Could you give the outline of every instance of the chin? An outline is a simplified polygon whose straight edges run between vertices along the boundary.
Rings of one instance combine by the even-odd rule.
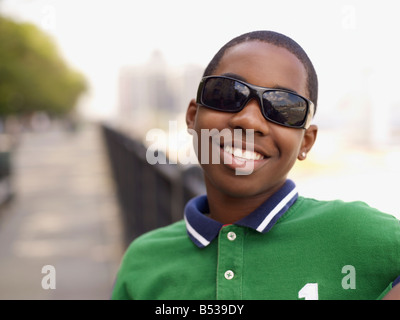
[[[237,176],[232,182],[231,179],[217,179],[218,183],[213,182],[212,180],[206,179],[207,192],[218,192],[232,198],[247,198],[255,196],[262,194],[265,189],[269,188],[258,184],[253,182],[249,176]]]

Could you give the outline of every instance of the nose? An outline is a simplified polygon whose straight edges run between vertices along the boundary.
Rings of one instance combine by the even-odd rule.
[[[240,112],[232,114],[232,116],[229,121],[229,125],[234,129],[242,129],[244,130],[249,129],[253,129],[255,133],[263,135],[267,135],[269,132],[269,123],[264,117],[261,111],[261,107],[257,99],[251,99],[247,104]]]

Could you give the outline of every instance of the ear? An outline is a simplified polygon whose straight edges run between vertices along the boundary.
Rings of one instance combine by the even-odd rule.
[[[305,160],[309,151],[310,151],[313,146],[315,142],[317,137],[318,127],[315,125],[309,125],[311,126],[307,129],[305,131],[303,139],[300,150],[299,151],[298,160]]]
[[[196,103],[195,99],[192,99],[189,104],[186,114],[186,120],[187,128],[193,130],[194,128],[196,118],[198,107],[197,103]]]

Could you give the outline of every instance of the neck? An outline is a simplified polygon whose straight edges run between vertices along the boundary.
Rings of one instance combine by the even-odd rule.
[[[251,196],[241,197],[223,193],[217,190],[206,181],[207,196],[210,212],[210,218],[211,218],[224,224],[231,224],[244,218],[256,209],[273,195],[283,184],[282,184],[263,193]]]

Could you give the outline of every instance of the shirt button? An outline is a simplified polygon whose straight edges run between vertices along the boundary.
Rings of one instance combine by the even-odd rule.
[[[227,270],[224,275],[227,280],[229,280],[233,279],[234,275],[234,272],[230,270]]]
[[[234,241],[236,238],[236,233],[232,231],[227,234],[227,238],[231,241]]]

